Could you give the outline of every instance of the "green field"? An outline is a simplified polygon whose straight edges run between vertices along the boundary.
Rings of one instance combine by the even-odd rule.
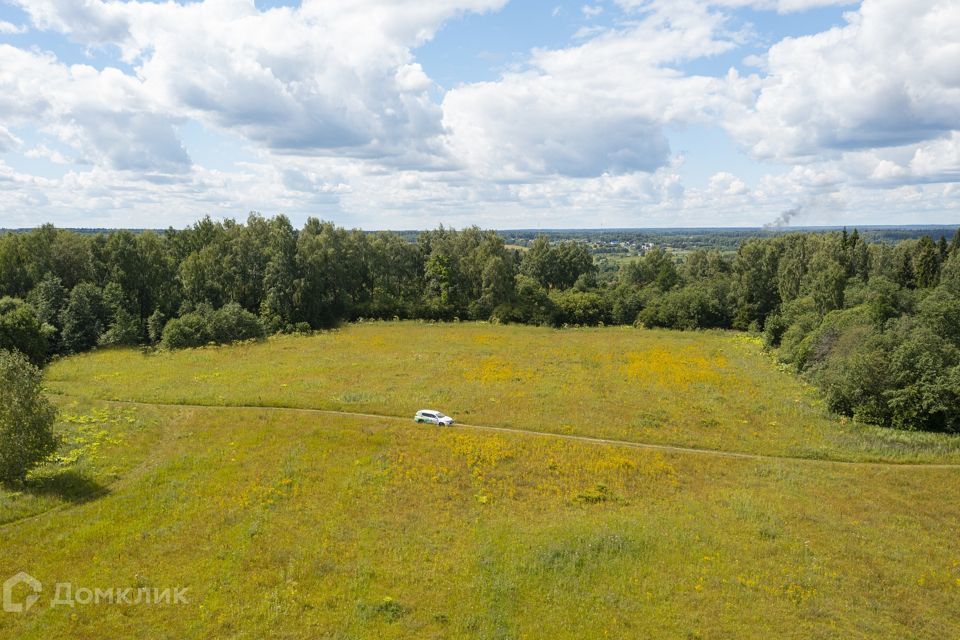
[[[316,408],[409,417],[418,409],[433,406],[456,416],[461,422],[683,446],[785,456],[853,460],[960,461],[960,439],[844,423],[824,411],[813,388],[801,383],[794,374],[779,370],[754,337],[730,332],[684,332],[617,327],[559,331],[536,327],[388,322],[361,324],[311,337],[277,337],[244,345],[171,352],[102,351],[75,356],[52,365],[46,378],[51,391],[75,397],[183,404]]]
[[[58,361],[47,370],[47,385],[61,408],[62,453],[34,474],[26,491],[0,493],[0,576],[26,571],[44,583],[42,602],[25,614],[0,613],[0,637],[303,638],[939,638],[960,637],[960,468],[915,465],[960,462],[960,440],[946,436],[897,432],[840,422],[823,411],[812,390],[778,367],[751,337],[729,333],[681,333],[615,328],[568,331],[475,324],[374,323],[309,337],[280,337],[259,343],[177,352],[102,351]],[[57,581],[89,588],[188,588],[188,604],[47,606]],[[465,427],[441,429],[412,424],[413,411],[426,407],[442,409],[468,424],[767,456],[750,459]],[[384,417],[318,413],[299,409],[323,409]]]

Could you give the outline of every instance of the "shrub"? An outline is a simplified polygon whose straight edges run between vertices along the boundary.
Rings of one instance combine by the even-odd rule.
[[[26,477],[27,472],[55,451],[57,442],[52,429],[56,415],[55,407],[41,394],[41,372],[20,353],[0,350],[0,482],[21,481]]]
[[[202,308],[169,321],[164,328],[162,342],[163,346],[170,349],[187,348],[201,346],[211,342],[226,343],[242,340],[264,337],[264,329],[258,318],[235,303],[231,303],[211,313],[208,308]]]
[[[614,324],[633,324],[643,307],[643,301],[640,295],[634,287],[622,285],[612,289],[606,290],[607,305],[610,309],[611,319]]]
[[[197,312],[191,312],[167,322],[162,333],[162,345],[169,349],[187,348],[201,346],[211,341],[211,337],[206,317],[202,314]]]
[[[210,314],[208,323],[209,331],[212,341],[219,343],[227,343],[235,341],[259,338],[264,337],[264,330],[257,316],[245,310],[238,303],[230,303]]]
[[[815,378],[824,394],[828,406],[832,411],[845,415],[851,415],[863,422],[878,424],[890,424],[891,414],[886,397],[892,383],[888,366],[889,350],[886,337],[878,334],[873,334],[862,337],[863,332],[870,330],[864,327],[852,327],[843,332],[852,339],[842,341],[857,342],[857,348],[843,353],[834,353],[820,368]]]
[[[138,319],[125,309],[120,308],[114,313],[114,318],[108,330],[101,335],[97,343],[102,346],[125,346],[134,345],[138,343],[140,336],[140,324]]]
[[[516,278],[517,297],[515,302],[499,304],[494,310],[490,320],[507,323],[513,322],[542,325],[555,324],[556,309],[555,305],[544,288],[535,279],[520,274]]]
[[[938,287],[929,294],[918,306],[918,317],[919,322],[950,341],[955,345],[960,346],[960,297],[945,287]]]
[[[766,347],[779,347],[784,334],[789,327],[785,319],[778,313],[773,313],[767,317],[764,327],[764,343]]]
[[[167,321],[166,317],[160,309],[156,309],[150,316],[147,321],[147,327],[148,337],[151,343],[156,344],[162,340],[163,336],[163,331]]]
[[[556,308],[556,324],[596,325],[609,322],[610,314],[604,300],[599,294],[592,292],[582,292],[575,289],[551,292],[550,297]]]
[[[699,283],[671,291],[654,299],[638,316],[638,322],[649,327],[661,327],[679,329],[720,328],[729,327],[731,321],[725,303],[728,291],[725,283],[720,281]]]
[[[865,307],[856,307],[851,309],[835,310],[825,315],[819,325],[806,336],[807,343],[802,365],[805,369],[814,368],[831,356],[838,357],[845,357],[860,345],[864,337],[874,328],[869,310]]]
[[[883,334],[866,325],[849,325],[842,329],[838,323],[831,325],[836,334],[831,347],[817,365],[815,377],[825,395],[830,409],[846,415],[852,415],[865,422],[890,425],[900,429],[955,432],[960,431],[960,350],[932,329],[912,319],[905,319],[890,324]]]

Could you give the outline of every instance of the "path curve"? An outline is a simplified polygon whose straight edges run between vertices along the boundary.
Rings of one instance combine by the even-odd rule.
[[[744,460],[769,461],[876,468],[960,470],[960,464],[944,463],[909,463],[820,459],[760,454],[631,441],[503,427],[457,423],[457,428],[488,432],[499,432],[519,435],[551,438],[612,446],[617,446],[679,454],[688,454]],[[322,409],[279,406],[192,404],[180,403],[151,403],[128,400],[111,400],[83,397],[87,400],[115,405],[193,409],[226,409],[297,412],[318,415],[328,415],[350,417],[361,417],[382,420],[409,422],[409,418],[390,415]],[[79,502],[65,503],[26,517],[0,524],[0,532],[27,521],[38,519],[49,514],[77,506],[94,498],[100,493],[108,493],[114,487],[148,466],[149,458],[136,466],[131,473],[101,489],[81,497]],[[68,394],[53,394],[63,397],[81,397]]]
[[[960,470],[960,463],[921,463],[841,460],[751,453],[612,439],[606,438],[504,427],[456,423],[456,428],[488,432],[498,432],[521,435],[553,438],[595,444],[627,447],[671,453],[698,455],[760,461],[780,461],[826,465],[841,465],[862,467],[886,468]],[[410,422],[410,418],[390,415],[323,409],[280,406],[196,404],[176,403],[152,403],[128,400],[108,400],[89,398],[112,404],[151,407],[175,407],[187,409],[232,409],[298,412],[307,414],[373,418],[383,420]]]

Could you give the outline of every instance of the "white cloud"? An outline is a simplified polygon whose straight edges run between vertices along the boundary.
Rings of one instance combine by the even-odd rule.
[[[15,25],[9,22],[0,20],[0,34],[5,35],[16,35],[21,34],[26,32],[26,28],[22,26]]]
[[[725,100],[723,80],[701,76],[685,76],[669,65],[731,49],[734,43],[720,35],[724,17],[704,9],[682,11],[672,7],[659,10],[639,21],[604,32],[581,45],[563,49],[534,50],[527,69],[507,72],[497,81],[464,85],[447,92],[443,102],[443,120],[453,154],[479,174],[505,180],[523,180],[530,176],[558,175],[577,177],[656,170],[670,162],[670,150],[662,125],[707,118]]]
[[[11,133],[8,129],[1,125],[0,126],[0,153],[4,153],[15,150],[20,147],[22,143],[21,140]]]
[[[597,17],[602,14],[604,10],[601,5],[583,5],[580,10],[587,19]]]
[[[667,5],[710,6],[735,9],[748,8],[759,10],[775,11],[782,14],[806,11],[812,9],[833,6],[857,5],[858,0],[616,0],[617,4],[629,11],[641,11]]]
[[[948,134],[960,121],[960,23],[960,4],[920,0],[866,0],[859,13],[847,13],[848,25],[811,36],[786,39],[771,47],[766,57],[767,76],[762,79],[755,106],[728,121],[728,129],[758,157],[788,161],[810,157],[835,156],[845,151],[899,146],[932,140]]]
[[[449,20],[467,12],[496,11],[507,0],[305,0],[300,7],[258,11],[253,0],[208,0],[192,3],[101,0],[20,0],[35,27],[59,31],[102,59],[121,56],[127,70],[65,64],[52,54],[0,45],[0,151],[72,165],[63,178],[35,178],[0,162],[0,212],[22,224],[36,224],[36,215],[86,225],[187,224],[201,214],[242,215],[250,209],[291,214],[296,219],[319,213],[350,225],[405,227],[479,223],[503,227],[542,226],[757,224],[801,204],[804,223],[837,222],[828,212],[844,209],[848,220],[889,221],[908,207],[933,219],[957,217],[960,174],[960,19],[956,2],[866,0],[845,26],[812,36],[785,39],[751,60],[758,73],[717,77],[685,73],[686,63],[735,51],[752,37],[747,30],[731,32],[731,10],[743,7],[784,13],[847,3],[830,0],[617,0],[625,17],[611,3],[582,5],[586,17],[605,6],[613,27],[592,21],[563,47],[533,50],[494,81],[462,84],[444,94],[416,58],[416,50]],[[666,131],[692,123],[725,127],[754,158],[785,166],[744,180],[719,158],[702,185],[682,185],[681,159],[671,152]],[[240,138],[255,161],[218,172],[192,162],[177,134],[190,122]],[[712,153],[695,145],[688,153]]]
[[[429,94],[434,85],[413,60],[412,48],[430,39],[444,21],[465,12],[499,9],[507,0],[360,0],[348,3],[305,0],[300,7],[258,11],[252,0],[211,0],[192,4],[56,0],[37,0],[21,4],[38,27],[60,30],[87,47],[118,45],[126,62],[134,64],[145,95],[164,112],[192,118],[238,133],[269,148],[288,153],[330,153],[378,158],[402,155],[409,162],[437,163],[438,147],[430,140],[440,133],[440,110]]]
[[[100,71],[85,65],[65,66],[50,55],[25,51],[8,45],[0,45],[0,117],[13,124],[32,124],[58,137],[73,148],[87,161],[118,169],[177,172],[189,169],[190,162],[173,129],[174,118],[156,110],[145,97],[140,81],[111,68]]]
[[[51,148],[44,144],[40,144],[25,151],[23,155],[28,158],[35,159],[46,159],[55,164],[67,165],[74,164],[76,160],[65,155],[59,151]]]
[[[718,196],[736,196],[745,194],[748,190],[746,184],[738,177],[728,172],[719,172],[710,177],[708,184],[707,191]]]
[[[843,190],[846,185],[887,190],[903,185],[960,181],[960,67],[954,62],[960,58],[960,5],[929,0],[866,0],[858,12],[846,13],[847,24],[812,36],[785,39],[771,47],[763,61],[764,76],[731,77],[730,84],[743,94],[756,93],[755,101],[741,100],[727,112],[723,125],[756,158],[795,165],[791,175],[807,174],[806,179],[792,182],[806,191]]]
[[[731,8],[738,8],[747,7],[757,10],[771,10],[781,14],[800,12],[822,7],[853,5],[857,4],[858,0],[715,0],[711,4]]]

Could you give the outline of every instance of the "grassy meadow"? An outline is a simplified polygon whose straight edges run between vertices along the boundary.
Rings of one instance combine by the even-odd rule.
[[[111,350],[83,354],[53,363],[46,378],[51,391],[72,396],[164,403],[315,408],[411,417],[419,408],[438,408],[466,423],[732,451],[799,457],[857,460],[960,461],[960,440],[931,434],[907,433],[843,422],[825,412],[815,390],[775,364],[755,338],[730,332],[683,332],[619,327],[567,330],[469,323],[449,324],[379,322],[360,324],[313,336],[284,336],[241,345],[166,352]]]
[[[604,329],[560,332],[526,327],[389,323],[356,325],[322,335],[173,353],[101,351],[52,364],[47,379],[61,409],[62,450],[19,495],[0,494],[0,577],[27,570],[50,590],[57,581],[92,588],[188,587],[188,604],[58,606],[38,605],[25,614],[0,614],[0,638],[292,638],[950,638],[960,634],[960,470],[781,459],[749,460],[565,440],[548,436],[414,425],[409,417],[422,405],[433,405],[469,423],[804,457],[944,461],[956,460],[956,439],[882,432],[839,422],[823,412],[806,387],[773,364],[752,339],[732,334]],[[385,414],[382,418],[311,413],[271,407],[312,407]],[[110,399],[222,405],[198,408],[115,404]]]

